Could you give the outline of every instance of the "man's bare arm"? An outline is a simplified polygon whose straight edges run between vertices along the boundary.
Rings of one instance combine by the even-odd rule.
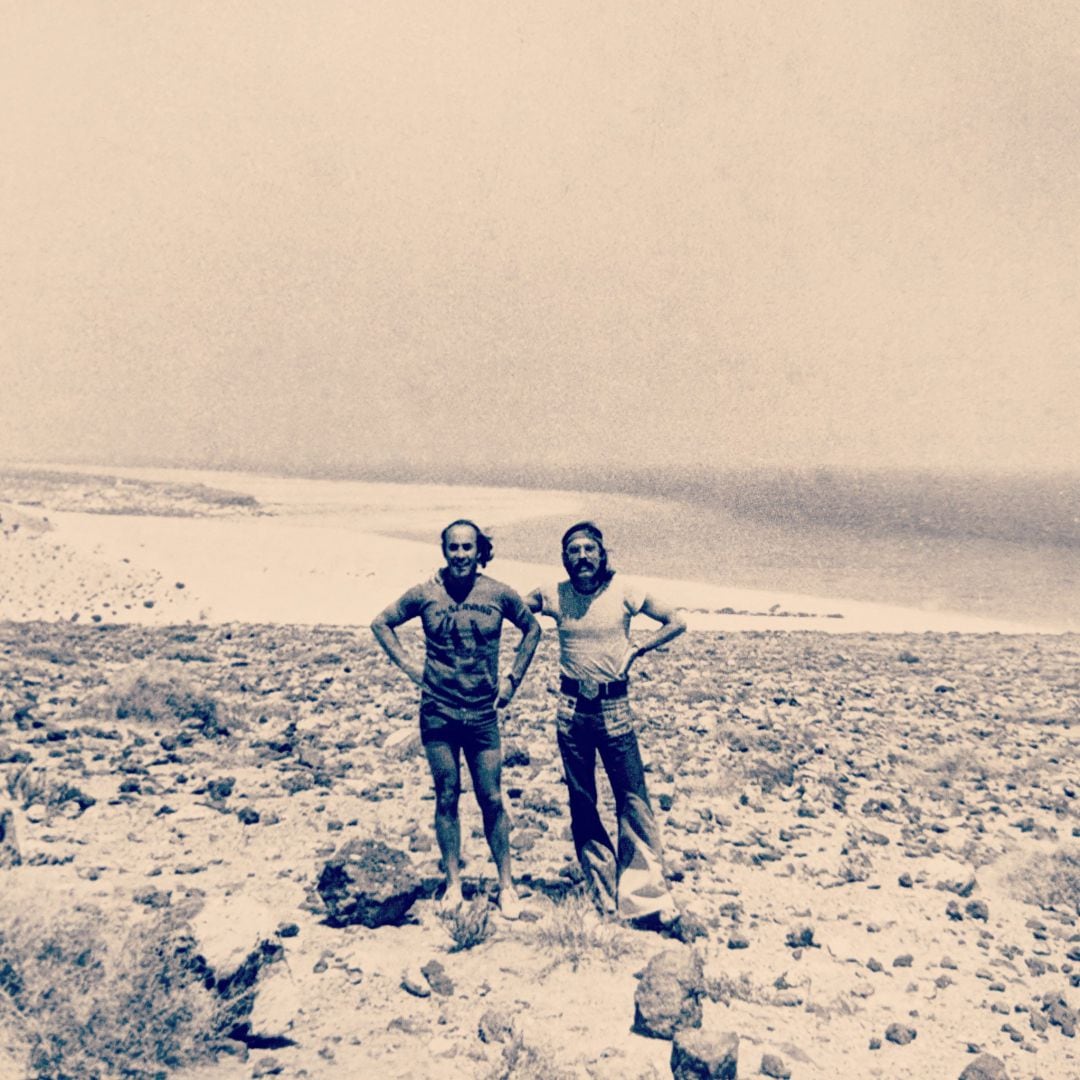
[[[401,624],[391,622],[385,611],[375,617],[371,624],[372,633],[391,661],[405,673],[410,680],[418,686],[423,685],[423,666],[409,658],[396,633],[396,626]]]
[[[541,613],[543,609],[543,601],[540,587],[538,587],[523,597],[525,604],[533,614],[537,614]]]
[[[682,634],[687,629],[684,615],[673,607],[659,601],[647,594],[641,608],[641,612],[661,624],[656,631],[639,642],[629,647],[620,671],[620,677],[626,677],[633,663],[644,654],[665,644]]]
[[[502,708],[510,702],[525,676],[538,646],[541,635],[540,625],[530,613],[527,622],[522,629],[522,639],[518,646],[510,672],[500,680],[500,691],[496,707]],[[526,606],[531,607],[529,599],[525,598]]]

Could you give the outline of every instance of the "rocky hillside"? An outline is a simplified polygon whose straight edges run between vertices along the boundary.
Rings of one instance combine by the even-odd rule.
[[[506,923],[483,900],[494,879],[471,793],[462,800],[468,890],[478,898],[455,922],[437,915],[431,784],[414,739],[415,693],[362,632],[245,625],[171,628],[0,624],[0,1044],[10,1047],[0,1075],[91,1075],[107,1027],[131,1024],[128,1008],[88,1021],[79,993],[120,993],[110,965],[133,933],[161,932],[149,955],[174,974],[154,981],[160,1014],[183,989],[208,1007],[185,1005],[169,1030],[190,1032],[151,1068],[128,1046],[128,1075],[333,1077],[664,1077],[677,1061],[737,1054],[737,1076],[957,1078],[977,1061],[982,1075],[1049,1079],[1080,1075],[1075,1029],[1080,979],[1080,829],[1077,758],[1080,638],[940,635],[694,634],[642,662],[634,690],[651,791],[665,829],[669,881],[686,917],[671,935],[600,923],[580,900],[553,726],[554,641],[548,635],[520,695],[504,716],[505,788],[512,812],[515,873],[528,904],[522,921]],[[360,853],[353,900],[375,917],[343,917],[326,884],[348,849]],[[64,992],[33,996],[34,979],[50,979]],[[77,920],[95,944],[75,949]]]

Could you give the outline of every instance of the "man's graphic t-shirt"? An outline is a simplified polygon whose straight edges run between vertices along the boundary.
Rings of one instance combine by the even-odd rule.
[[[482,574],[477,574],[472,589],[462,601],[455,601],[441,580],[422,583],[409,590],[383,613],[389,625],[396,626],[415,617],[421,617],[426,643],[423,696],[450,708],[472,712],[491,711],[497,696],[499,647],[503,619],[507,619],[524,632],[531,625],[532,617],[520,596],[508,586]]]

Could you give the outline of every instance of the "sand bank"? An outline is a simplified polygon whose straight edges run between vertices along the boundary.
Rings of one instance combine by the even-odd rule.
[[[411,584],[428,576],[441,562],[435,536],[449,518],[466,515],[496,529],[512,522],[542,518],[572,520],[587,507],[587,496],[572,492],[276,478],[243,473],[57,466],[70,474],[103,475],[158,484],[199,484],[254,497],[259,510],[220,516],[163,516],[169,507],[144,504],[138,513],[89,513],[76,510],[1,503],[4,571],[0,594],[0,618],[161,624],[183,622],[256,622],[361,626]],[[658,595],[685,609],[692,630],[820,630],[834,632],[1036,632],[1043,628],[955,613],[629,575]],[[559,576],[559,566],[497,558],[489,572],[523,592]],[[432,541],[423,543],[385,534],[431,532]]]

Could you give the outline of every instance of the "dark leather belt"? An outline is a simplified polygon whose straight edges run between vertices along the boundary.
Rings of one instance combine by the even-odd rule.
[[[589,701],[596,701],[626,697],[628,690],[628,683],[626,679],[607,682],[592,682],[588,680],[576,680],[565,676],[561,676],[560,688],[563,693],[574,696],[580,700]]]

